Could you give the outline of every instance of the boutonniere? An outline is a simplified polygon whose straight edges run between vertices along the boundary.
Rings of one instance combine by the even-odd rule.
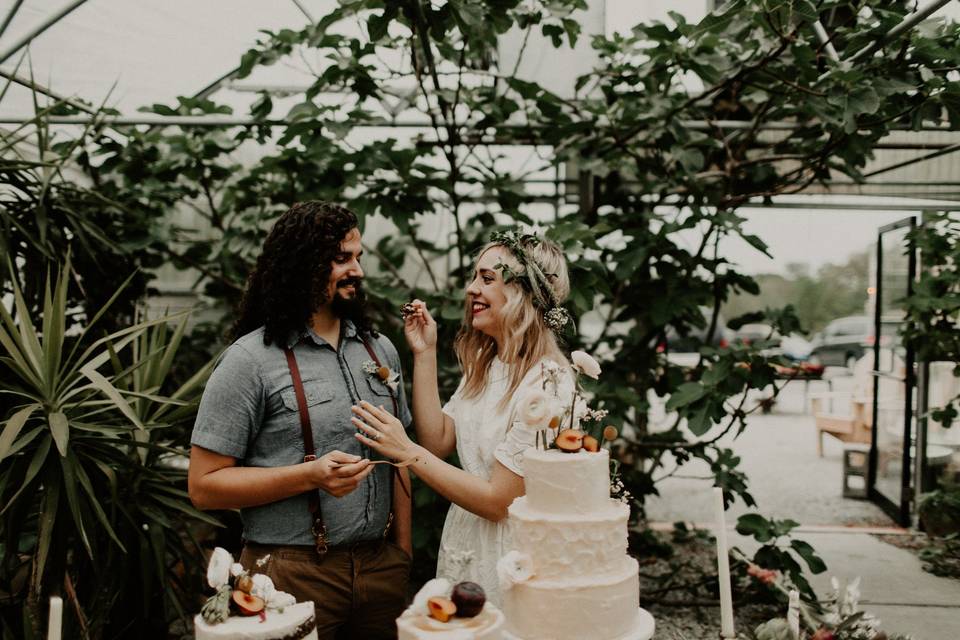
[[[400,378],[400,374],[385,366],[381,366],[371,360],[366,360],[361,366],[363,371],[370,376],[379,380],[389,388],[391,392],[396,393],[398,388]]]

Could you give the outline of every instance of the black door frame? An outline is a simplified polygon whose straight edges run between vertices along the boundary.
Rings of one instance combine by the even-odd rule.
[[[912,431],[914,418],[913,403],[913,391],[916,383],[914,370],[915,356],[912,346],[907,344],[905,349],[904,412],[901,491],[899,505],[876,489],[878,454],[879,407],[878,403],[880,377],[891,377],[889,373],[880,371],[880,351],[882,331],[883,259],[883,237],[885,233],[908,227],[911,231],[917,227],[917,217],[912,216],[878,228],[877,238],[876,273],[876,286],[874,312],[874,362],[872,374],[873,379],[872,432],[867,481],[869,498],[902,526],[907,527],[911,524],[912,481],[911,458]],[[916,270],[916,251],[912,240],[908,240],[908,270],[907,295],[912,295]],[[919,465],[925,464],[925,452],[917,451]]]

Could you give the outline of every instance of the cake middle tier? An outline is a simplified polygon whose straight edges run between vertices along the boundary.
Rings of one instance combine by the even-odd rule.
[[[630,507],[607,497],[589,513],[580,515],[547,513],[533,507],[524,495],[514,501],[508,509],[512,548],[530,556],[536,577],[548,580],[578,575],[598,575],[616,572],[622,566],[627,555],[627,523]]]
[[[567,453],[554,449],[545,451],[530,449],[524,452],[523,466],[526,497],[533,508],[553,513],[584,514],[594,512],[598,504],[604,504],[610,495],[609,462],[609,452],[604,449],[594,452],[581,451],[576,453]]]

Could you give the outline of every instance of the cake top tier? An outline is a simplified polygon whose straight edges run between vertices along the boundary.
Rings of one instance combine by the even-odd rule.
[[[527,502],[532,509],[549,513],[591,513],[608,505],[610,493],[609,468],[609,453],[605,449],[595,452],[581,451],[574,453],[567,453],[554,449],[548,451],[529,449],[524,453],[523,466]]]

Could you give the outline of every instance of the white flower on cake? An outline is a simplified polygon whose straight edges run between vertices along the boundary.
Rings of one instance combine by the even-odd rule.
[[[501,589],[505,591],[510,589],[513,585],[526,582],[533,577],[533,565],[531,557],[527,554],[515,550],[507,553],[498,561],[497,567],[497,571]]]
[[[415,613],[429,615],[428,601],[434,597],[447,597],[450,593],[452,589],[452,584],[447,578],[436,578],[427,582],[417,593],[409,610]]]
[[[211,555],[206,574],[208,585],[215,590],[227,583],[230,577],[230,571],[233,564],[233,558],[229,552],[225,549],[220,547],[216,547]]]
[[[291,594],[278,590],[274,590],[269,598],[266,602],[266,606],[270,609],[281,610],[286,607],[293,606],[296,602],[296,598]]]
[[[252,582],[253,586],[250,590],[250,594],[262,598],[265,602],[269,603],[271,597],[276,590],[271,578],[263,574],[256,574],[252,576]]]
[[[594,379],[598,379],[601,372],[600,366],[595,359],[584,351],[575,351],[571,353],[571,360],[574,367],[580,372]]]
[[[519,406],[519,419],[528,426],[534,428],[544,428],[552,417],[553,403],[550,396],[541,390],[534,389],[524,397]]]

